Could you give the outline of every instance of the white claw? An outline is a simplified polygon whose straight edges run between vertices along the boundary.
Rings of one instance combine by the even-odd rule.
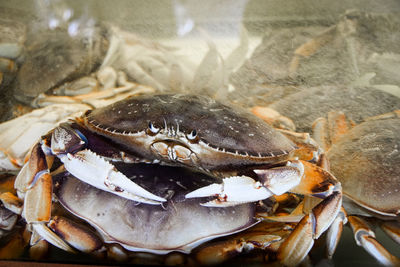
[[[200,205],[211,207],[223,207],[232,206],[244,203],[253,202],[265,199],[272,196],[272,192],[267,189],[257,182],[251,178],[246,176],[232,176],[234,177],[224,178],[222,184],[213,184],[198,189],[189,193],[184,197],[188,198],[205,197],[212,196],[216,196],[218,199],[205,203]]]
[[[212,196],[219,195],[223,190],[223,185],[221,184],[210,184],[212,185],[205,186],[195,190],[185,195],[187,196],[184,197],[189,198],[195,198]]]
[[[101,157],[88,150],[83,150],[74,154],[70,154],[59,156],[67,171],[77,178],[91,185],[104,191],[107,191],[125,198],[143,203],[154,204],[160,204],[160,202],[165,202],[166,200],[151,193],[133,182],[120,172],[115,169],[114,166]]]
[[[230,207],[246,203],[247,202],[239,202],[227,201],[213,200],[205,203],[201,203],[200,205],[206,207]]]

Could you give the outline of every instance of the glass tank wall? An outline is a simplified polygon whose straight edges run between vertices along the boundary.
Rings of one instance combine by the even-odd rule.
[[[12,183],[35,142],[62,121],[77,116],[88,109],[99,108],[130,96],[164,93],[178,93],[208,96],[229,106],[238,106],[253,112],[257,106],[281,131],[293,131],[310,134],[319,145],[318,154],[326,153],[331,167],[324,166],[334,174],[342,184],[346,209],[349,215],[360,215],[375,232],[380,243],[396,257],[400,257],[399,246],[378,227],[389,220],[395,232],[399,233],[400,171],[398,164],[400,157],[400,112],[391,113],[400,109],[400,2],[396,0],[379,1],[367,0],[339,1],[296,0],[278,1],[239,0],[199,1],[190,0],[146,1],[121,1],[0,0],[0,169],[3,177]],[[353,234],[348,222],[332,260],[326,259],[324,249],[325,243],[319,239],[307,260],[315,266],[375,266],[378,262],[354,241]],[[13,218],[1,232],[3,250],[9,249],[10,240],[18,235],[21,240],[24,219],[10,213],[3,202],[4,216]],[[49,255],[39,259],[61,262],[87,263],[88,259],[83,256],[70,258],[68,254],[52,247]],[[251,263],[269,260],[273,261],[275,256],[266,257],[258,250],[248,253]],[[11,260],[33,260],[25,248]],[[343,114],[348,120],[345,128],[338,120]],[[143,254],[156,263],[167,263]],[[22,240],[19,247],[28,246]],[[94,256],[93,262],[100,263]],[[324,125],[329,129],[322,131]]]

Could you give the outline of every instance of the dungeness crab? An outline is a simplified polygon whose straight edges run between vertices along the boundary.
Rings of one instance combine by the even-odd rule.
[[[356,242],[372,255],[378,261],[382,264],[392,266],[400,266],[400,259],[384,248],[375,238],[375,234],[370,225],[379,225],[395,242],[400,243],[400,168],[398,163],[400,159],[399,147],[400,143],[399,135],[400,127],[400,110],[369,118],[352,128],[352,123],[347,121],[344,114],[332,111],[328,115],[328,119],[320,118],[314,124],[314,138],[327,150],[326,155],[329,160],[331,171],[343,185],[343,205],[348,215],[348,220],[353,230]],[[335,248],[334,245],[328,254],[332,255]]]
[[[293,142],[257,117],[243,110],[231,108],[207,97],[180,94],[182,95],[151,95],[128,98],[105,107],[88,111],[79,118],[60,125],[46,135],[33,148],[29,159],[17,177],[15,185],[20,198],[24,198],[22,215],[33,231],[49,242],[65,250],[71,250],[70,246],[58,235],[50,229],[53,222],[50,210],[52,206],[52,176],[66,171],[73,176],[99,189],[139,203],[143,205],[162,205],[167,198],[155,195],[128,178],[123,171],[117,168],[118,164],[130,164],[134,167],[141,163],[180,166],[213,175],[215,182],[199,188],[185,195],[185,198],[209,198],[201,205],[215,209],[224,209],[266,199],[272,196],[291,192],[305,196],[304,200],[319,199],[313,207],[299,211],[301,216],[287,216],[281,220],[299,220],[296,227],[279,248],[278,257],[284,265],[296,265],[307,255],[315,240],[330,226],[337,215],[341,206],[341,192],[340,185],[333,176],[316,165],[296,158],[296,147]],[[145,247],[136,247],[133,249],[148,251]],[[12,208],[13,204],[11,196],[8,207]]]

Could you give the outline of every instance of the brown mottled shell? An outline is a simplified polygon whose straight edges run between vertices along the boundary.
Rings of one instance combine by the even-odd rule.
[[[151,123],[154,127],[159,129],[168,128],[188,136],[194,129],[200,142],[207,149],[211,148],[216,152],[230,153],[245,158],[253,157],[258,161],[273,161],[278,157],[289,154],[295,148],[292,142],[263,121],[245,110],[233,108],[222,104],[208,97],[203,96],[180,94],[176,95],[166,94],[159,95],[132,97],[103,108],[94,110],[85,115],[86,126],[113,140],[118,143],[125,143],[121,140],[129,135],[145,133]],[[150,157],[142,150],[147,148],[137,146],[137,147],[129,147],[145,157]],[[165,134],[161,136],[157,136],[153,139],[173,141],[173,136]],[[206,157],[201,150],[196,152],[199,158]],[[184,144],[191,147],[190,141]]]
[[[331,171],[338,179],[342,184],[344,194],[355,201],[362,206],[379,213],[393,214],[399,214],[400,206],[400,119],[386,119],[388,120],[367,121],[355,127],[330,149],[327,154],[330,161]]]

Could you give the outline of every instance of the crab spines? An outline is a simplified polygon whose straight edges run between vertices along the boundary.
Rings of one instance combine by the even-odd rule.
[[[75,154],[68,153],[67,155],[58,156],[64,164],[66,170],[76,177],[93,186],[102,190],[107,191],[125,198],[143,203],[152,204],[160,204],[166,200],[151,193],[134,183],[123,174],[115,169],[115,167],[110,163],[90,150],[84,150],[76,152]]]

